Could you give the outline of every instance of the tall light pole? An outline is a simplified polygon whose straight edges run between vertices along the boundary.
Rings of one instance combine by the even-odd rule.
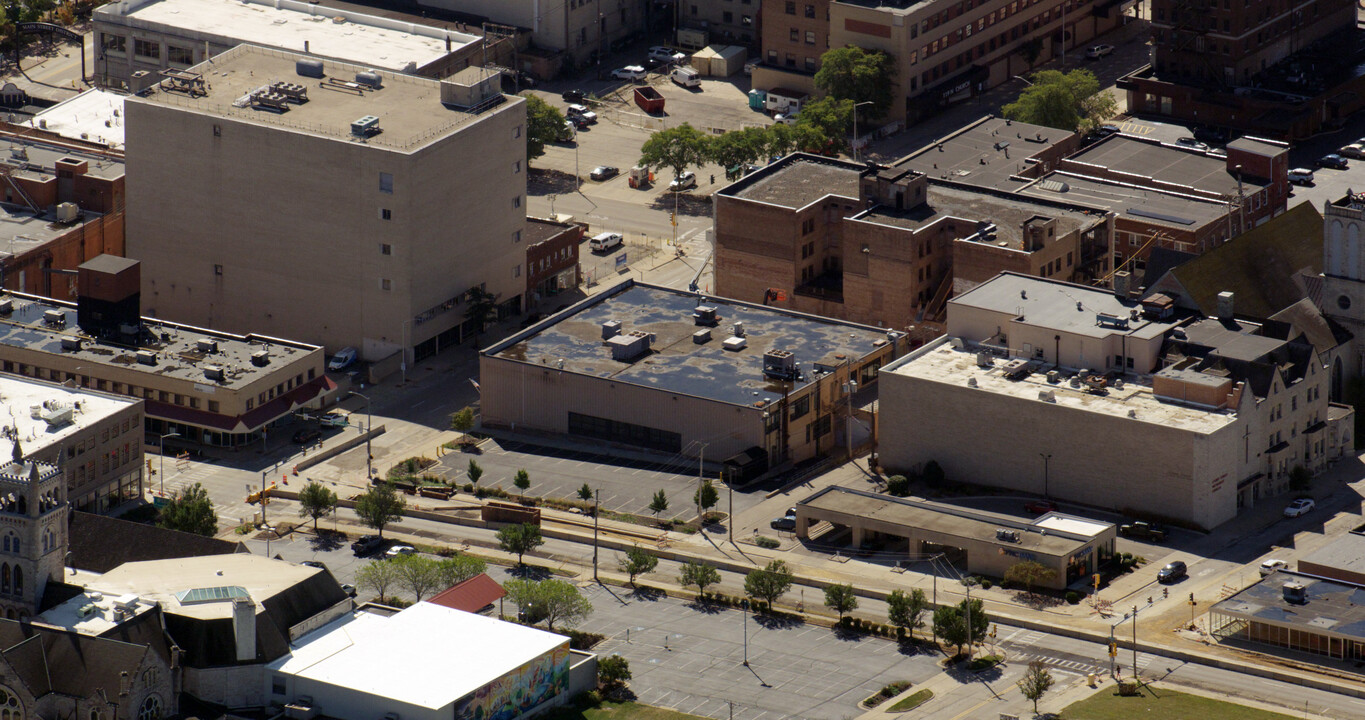
[[[847,371],[847,380],[844,389],[846,393],[848,416],[846,422],[846,440],[848,453],[850,462],[852,462],[854,457],[854,450],[852,442],[853,420],[853,395],[857,389],[857,384],[852,375],[851,358],[845,360]]]
[[[747,624],[748,612],[750,605],[748,598],[741,600],[741,605],[744,612],[744,657],[743,664],[746,668],[749,666],[747,642]]]
[[[179,437],[179,432],[171,432],[160,436],[159,464],[160,488],[160,493],[164,498],[164,440],[169,437]]]
[[[594,534],[593,557],[593,566],[594,580],[598,582],[598,530],[600,514],[600,488],[594,491],[595,504],[594,507]]]
[[[696,495],[699,527],[704,524],[702,515],[703,511],[702,506],[702,489],[705,482],[704,469],[704,452],[709,443],[701,443],[699,453],[699,467],[697,497]]]
[[[859,161],[858,148],[857,144],[858,136],[858,108],[865,105],[875,104],[871,101],[863,101],[865,102],[856,103],[853,109],[853,157],[855,163]]]
[[[1043,459],[1044,465],[1044,486],[1043,491],[1044,499],[1049,497],[1048,487],[1049,477],[1049,461],[1052,456],[1050,453],[1041,453],[1040,451],[1039,456]]]
[[[373,475],[372,470],[371,438],[370,431],[372,426],[371,401],[369,397],[358,392],[352,391],[348,394],[366,399],[366,408],[367,420],[365,429],[366,437],[367,469],[366,482],[369,483]]]

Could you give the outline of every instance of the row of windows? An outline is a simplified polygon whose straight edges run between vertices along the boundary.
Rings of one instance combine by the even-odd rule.
[[[1036,30],[1056,19],[1061,19],[1064,13],[1072,13],[1092,0],[1067,0],[1065,7],[1050,8],[1042,13],[1013,27],[1007,32],[1002,32],[921,74],[918,80],[926,85],[997,49],[1028,35],[1031,30]],[[914,65],[971,37],[974,31],[979,33],[1023,9],[1036,4],[1042,0],[1018,0],[981,18],[974,23],[969,22],[955,32],[933,41],[910,54],[910,64]],[[937,25],[926,19],[926,30]],[[918,85],[912,76],[912,90]]]
[[[789,15],[797,15],[797,3],[792,0],[788,0],[785,4],[785,12]],[[814,4],[804,4],[804,17],[809,18],[816,18],[816,9]]]
[[[611,442],[618,442],[671,453],[678,453],[682,449],[681,434],[655,428],[570,412],[568,419],[568,433]]]
[[[159,41],[139,39],[134,38],[134,57],[140,60],[159,62],[162,55],[162,45]],[[164,50],[168,64],[189,66],[194,64],[193,49],[167,45]],[[104,51],[109,54],[125,54],[127,50],[127,37],[117,35],[101,34],[101,45]]]

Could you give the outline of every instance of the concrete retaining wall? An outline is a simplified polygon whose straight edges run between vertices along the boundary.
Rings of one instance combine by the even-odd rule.
[[[365,443],[369,439],[383,434],[387,431],[384,425],[380,425],[360,434],[337,445],[323,450],[293,465],[294,469],[300,471],[312,467]]]

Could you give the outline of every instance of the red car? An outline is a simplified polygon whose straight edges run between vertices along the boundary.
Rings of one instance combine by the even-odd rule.
[[[1036,500],[1030,502],[1025,505],[1025,509],[1029,512],[1042,515],[1046,513],[1058,510],[1057,504],[1049,500]]]

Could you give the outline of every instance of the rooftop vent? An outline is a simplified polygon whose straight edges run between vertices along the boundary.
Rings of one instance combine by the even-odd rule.
[[[735,337],[745,337],[745,332],[744,325],[742,321],[736,321],[733,325],[733,333]]]
[[[204,376],[208,379],[218,381],[224,381],[224,367],[217,365],[206,365],[204,368]]]
[[[369,137],[379,132],[379,118],[372,115],[366,115],[356,120],[351,123],[351,131],[353,135],[360,137]]]
[[[1282,586],[1283,598],[1286,602],[1293,604],[1306,604],[1307,600],[1306,591],[1306,586],[1300,583],[1291,581],[1286,583]]]
[[[704,344],[708,342],[712,339],[712,334],[710,328],[704,328],[694,332],[692,336],[694,344]]]
[[[216,353],[218,350],[218,345],[217,341],[209,338],[201,338],[196,341],[196,347],[200,352],[209,353]]]
[[[138,363],[146,365],[153,365],[157,364],[156,352],[148,350],[139,350],[137,353],[137,357]]]
[[[259,350],[251,354],[251,361],[254,366],[262,367],[269,364],[270,353],[269,350]]]
[[[77,337],[65,336],[61,338],[61,346],[64,351],[80,351],[82,348],[82,340]]]
[[[1002,528],[997,528],[995,532],[996,539],[1002,541],[1015,543],[1019,542],[1019,536],[1018,531],[1012,529]]]
[[[296,73],[300,76],[314,78],[324,78],[324,66],[322,61],[313,59],[301,59],[296,62]]]
[[[722,342],[722,346],[725,350],[734,351],[738,351],[747,347],[747,340],[742,337],[731,337]]]
[[[798,374],[794,354],[786,350],[770,349],[763,355],[763,371],[765,376],[791,380],[796,378]]]
[[[13,311],[13,303],[12,298],[5,297],[7,298],[0,299],[0,315],[10,315]]]
[[[45,325],[57,327],[65,327],[66,323],[66,315],[63,310],[46,310],[42,319]]]
[[[1039,390],[1038,396],[1040,401],[1054,403],[1056,402],[1056,398],[1055,391],[1050,389],[1046,389],[1044,390]]]
[[[989,352],[983,351],[979,351],[976,356],[976,359],[978,367],[988,368],[993,366],[994,361]]]
[[[376,90],[382,88],[382,76],[376,72],[372,70],[355,73],[355,82],[359,84],[364,85]]]
[[[622,324],[619,320],[610,320],[602,323],[602,340],[607,341],[620,334],[621,330]]]
[[[969,377],[967,381],[967,386],[974,388],[978,387],[978,380],[974,377]]]
[[[694,320],[696,325],[709,326],[714,326],[718,324],[719,320],[716,307],[707,305],[700,305],[695,308],[693,314]]]
[[[44,403],[44,408],[39,416],[52,428],[57,428],[71,423],[74,419],[74,409],[72,406],[54,402]]]

